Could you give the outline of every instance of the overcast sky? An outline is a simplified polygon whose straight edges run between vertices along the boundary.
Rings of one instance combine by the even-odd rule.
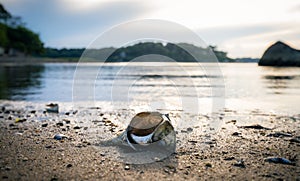
[[[161,19],[175,22],[185,26],[197,33],[207,44],[217,45],[220,49],[228,52],[230,57],[255,57],[259,58],[267,47],[278,40],[284,41],[295,48],[300,49],[300,0],[228,0],[224,1],[220,0],[209,0],[205,1],[197,0],[192,1],[186,0],[153,0],[149,1],[135,0],[1,0],[8,11],[15,15],[21,16],[27,27],[40,34],[42,41],[45,42],[45,46],[62,48],[63,47],[71,48],[86,47],[100,34],[106,30],[120,23],[141,19]]]

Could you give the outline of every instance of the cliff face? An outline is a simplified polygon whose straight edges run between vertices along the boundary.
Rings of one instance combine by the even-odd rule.
[[[300,66],[300,50],[298,50],[294,49],[287,45],[282,42],[279,41],[269,47],[264,53],[262,57],[259,61],[258,64],[261,66]]]

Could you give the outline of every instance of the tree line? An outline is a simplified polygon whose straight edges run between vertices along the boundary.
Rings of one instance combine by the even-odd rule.
[[[110,48],[94,49],[89,49],[85,55],[91,60],[96,60],[105,56],[102,56],[109,52],[113,53],[107,58],[106,62],[127,62],[139,57],[150,54],[161,55],[162,61],[167,59],[163,59],[163,57],[167,57],[176,61],[181,62],[196,62],[195,57],[200,58],[200,61],[212,61],[213,57],[217,57],[220,62],[224,62],[233,61],[233,59],[229,58],[226,52],[218,51],[216,47],[210,46],[204,48],[195,46],[191,44],[184,43],[172,44],[174,43],[161,44],[163,43],[145,42],[142,43],[139,43],[129,46],[119,48],[115,48],[111,47]],[[50,48],[46,48],[43,57],[58,58],[80,58],[85,49],[83,48],[73,49],[75,48],[70,49],[62,48],[63,49]],[[104,61],[103,59],[98,61]],[[147,61],[152,61],[151,59]],[[195,55],[196,57],[191,56]]]
[[[9,54],[10,51],[15,50],[16,50],[25,54],[26,55],[38,55],[42,54],[44,50],[44,46],[42,41],[40,39],[38,34],[25,27],[25,24],[19,16],[14,16],[6,10],[2,4],[0,4],[0,47],[4,48],[4,53]]]

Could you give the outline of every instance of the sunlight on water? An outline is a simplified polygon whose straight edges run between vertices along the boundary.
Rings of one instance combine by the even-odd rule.
[[[223,78],[217,75],[208,75],[194,63],[164,63],[156,64],[134,63],[129,65],[125,63],[120,63],[106,64],[99,69],[100,64],[94,63],[83,65],[86,73],[80,78],[79,82],[82,87],[86,86],[88,81],[93,81],[95,90],[95,102],[111,101],[122,102],[127,102],[126,106],[136,108],[139,106],[149,110],[181,110],[193,112],[197,110],[204,113],[212,109],[212,99],[217,96],[212,94],[211,90],[214,85],[216,87],[221,86],[211,80],[224,79],[225,87],[225,107],[239,110],[247,110],[260,109],[268,111],[295,113],[295,114],[300,112],[299,104],[300,100],[300,68],[286,68],[260,67],[253,63],[224,63],[219,65],[223,74]],[[74,72],[77,64],[71,63],[58,64],[52,63],[48,64],[22,67],[18,66],[0,66],[0,73],[1,74],[0,85],[1,99],[13,100],[22,100],[50,102],[51,101],[68,102],[72,102],[72,89]],[[90,72],[95,70],[101,72],[97,77],[92,77]],[[82,90],[82,94],[86,93]]]

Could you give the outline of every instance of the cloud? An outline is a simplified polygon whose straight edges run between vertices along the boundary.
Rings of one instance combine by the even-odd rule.
[[[148,1],[132,0],[2,0],[2,2],[12,14],[21,16],[29,28],[39,33],[46,46],[59,47],[83,47],[87,45],[102,32],[120,23],[138,19],[147,18],[162,19],[175,22],[184,25],[198,33],[203,40],[210,44],[216,45],[221,49],[228,52],[232,57],[241,56],[243,52],[245,56],[259,57],[265,46],[279,39],[291,42],[297,47],[299,47],[299,34],[300,21],[297,16],[300,11],[300,7],[299,3],[293,0],[264,1],[256,0],[244,2],[237,0],[219,1],[215,0],[209,1],[185,1],[167,0],[163,1],[155,0]]]
[[[288,12],[293,13],[299,13],[300,11],[300,4],[299,4],[295,6],[291,8],[290,8]]]
[[[270,23],[246,25],[225,26],[200,29],[196,31],[200,37],[204,39],[208,44],[215,44],[222,50],[229,52],[229,56],[234,57],[241,57],[245,56],[252,57],[260,57],[268,45],[274,41],[281,40],[286,42],[295,44],[296,47],[300,47],[300,39],[299,35],[300,29],[300,22],[286,22],[284,23]]]

